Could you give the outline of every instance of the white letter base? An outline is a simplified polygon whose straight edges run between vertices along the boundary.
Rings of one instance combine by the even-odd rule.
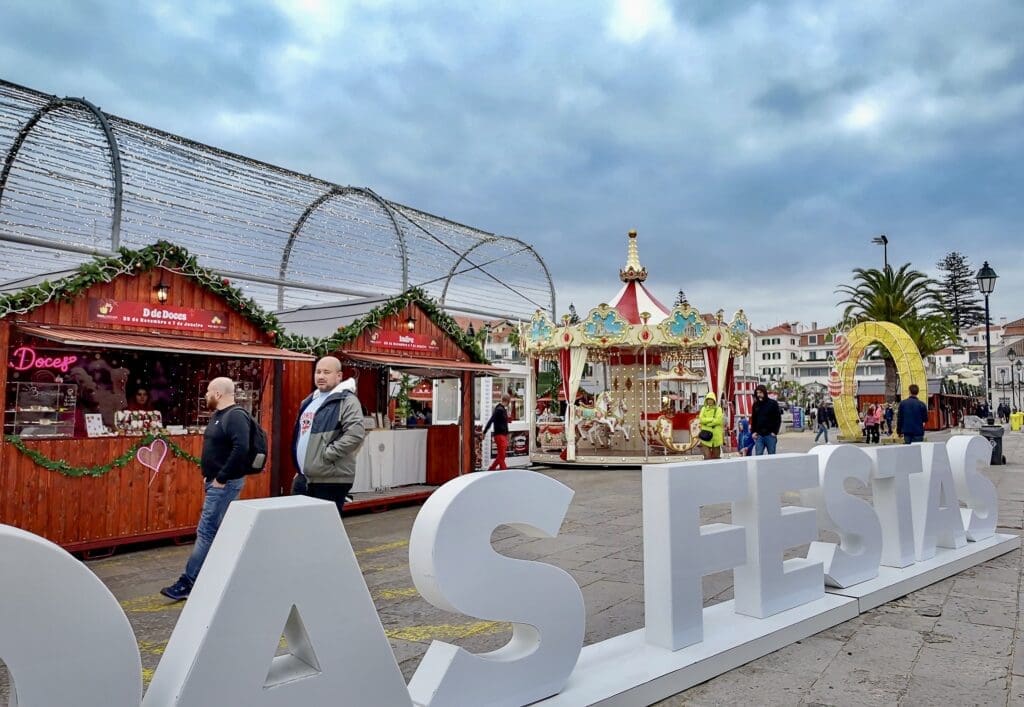
[[[641,629],[584,647],[567,685],[560,694],[537,703],[541,705],[644,705],[656,702],[809,636],[856,617],[859,609],[855,600],[834,595],[827,595],[822,598],[762,619],[736,614],[732,599],[704,609],[704,640],[674,652],[645,642],[645,629]]]
[[[935,556],[927,560],[920,561],[903,568],[895,568],[882,565],[876,578],[845,588],[826,587],[826,592],[857,599],[861,613],[957,574],[966,569],[1017,549],[1020,545],[1020,536],[1005,534],[995,534],[980,541],[967,543],[964,547],[957,549],[937,547]]]

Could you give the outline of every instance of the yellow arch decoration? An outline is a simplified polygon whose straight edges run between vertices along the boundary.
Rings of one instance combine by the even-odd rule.
[[[830,382],[830,391],[834,400],[841,434],[844,439],[855,440],[861,437],[856,399],[855,374],[858,360],[866,347],[876,342],[886,348],[893,357],[900,377],[902,398],[910,397],[909,386],[916,383],[927,396],[927,378],[922,358],[916,345],[904,329],[892,323],[870,321],[861,323],[844,335],[836,337],[836,366]]]

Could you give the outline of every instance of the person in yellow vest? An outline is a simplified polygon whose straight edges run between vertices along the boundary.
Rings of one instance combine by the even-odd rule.
[[[1010,421],[1011,431],[1021,431],[1022,427],[1024,427],[1024,412],[1015,409],[1010,416]]]
[[[699,416],[700,430],[699,435],[702,453],[705,459],[720,459],[724,435],[724,414],[722,410],[717,404],[717,399],[714,393],[709,392],[705,397]]]

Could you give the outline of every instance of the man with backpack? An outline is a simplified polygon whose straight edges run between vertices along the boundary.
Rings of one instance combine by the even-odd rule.
[[[356,395],[356,378],[343,379],[341,361],[333,356],[327,356],[317,362],[314,375],[316,390],[301,403],[293,437],[293,459],[299,474],[293,484],[293,493],[300,492],[305,484],[305,495],[335,502],[340,515],[356,475],[356,456],[365,436],[362,407]]]
[[[196,541],[183,573],[175,584],[160,590],[161,594],[175,601],[186,599],[190,593],[230,503],[238,497],[244,485],[245,475],[252,472],[256,462],[261,469],[263,460],[254,461],[250,452],[254,423],[248,413],[235,404],[235,384],[230,378],[220,377],[210,381],[205,398],[207,408],[213,411],[205,430],[201,462],[201,468],[205,486],[205,498],[198,525]]]

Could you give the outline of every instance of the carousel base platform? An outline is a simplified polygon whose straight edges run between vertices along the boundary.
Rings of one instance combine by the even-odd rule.
[[[385,491],[361,492],[352,494],[353,500],[344,505],[344,515],[366,512],[379,512],[394,507],[419,504],[423,503],[438,487],[426,485],[411,485],[407,486],[395,487]]]
[[[649,453],[646,457],[642,451],[616,450],[604,450],[597,452],[587,450],[582,454],[577,453],[577,459],[571,462],[563,460],[558,453],[534,453],[530,455],[531,462],[536,465],[566,468],[583,467],[600,467],[639,468],[646,464],[660,464],[703,461],[703,456],[699,454],[673,454]],[[739,456],[737,452],[723,452],[722,458],[727,458]]]

